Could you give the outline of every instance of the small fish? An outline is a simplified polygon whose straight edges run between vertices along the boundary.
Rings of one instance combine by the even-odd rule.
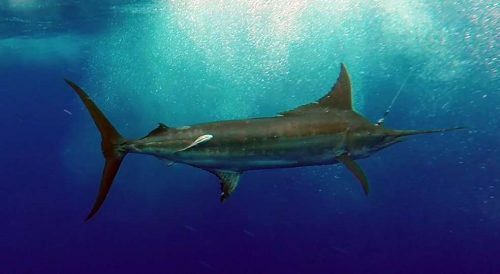
[[[245,230],[242,231],[246,234],[246,235],[250,237],[255,238],[255,234],[245,229]]]
[[[210,270],[215,270],[214,267],[210,264],[204,261],[199,261],[200,265],[201,265],[206,268]]]
[[[333,251],[346,255],[352,254],[352,252],[351,252],[346,249],[340,247],[334,246],[330,246]]]
[[[183,227],[191,232],[196,232],[197,230],[193,227],[188,225],[184,225]]]

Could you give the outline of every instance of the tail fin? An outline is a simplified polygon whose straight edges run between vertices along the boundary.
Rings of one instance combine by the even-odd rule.
[[[104,202],[124,157],[127,152],[120,147],[126,140],[122,137],[96,105],[82,89],[74,83],[65,79],[66,83],[76,92],[86,107],[93,119],[101,135],[102,141],[101,145],[103,154],[105,158],[105,164],[101,180],[99,192],[92,209],[91,210],[85,220],[86,222],[95,215]]]

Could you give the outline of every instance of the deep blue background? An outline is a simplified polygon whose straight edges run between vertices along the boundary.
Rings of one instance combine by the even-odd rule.
[[[444,55],[431,50],[427,55],[398,45],[399,34],[382,34],[384,21],[378,17],[360,17],[369,30],[352,49],[335,39],[299,40],[289,43],[286,73],[257,74],[255,79],[231,80],[257,73],[251,67],[232,67],[234,63],[209,64],[218,60],[183,27],[167,27],[157,39],[172,38],[155,51],[148,33],[162,28],[145,23],[159,11],[150,7],[165,5],[139,1],[131,6],[118,3],[47,2],[44,6],[34,1],[24,5],[0,1],[0,113],[1,140],[0,145],[0,273],[401,273],[500,273],[500,238],[499,165],[500,157],[498,60],[490,58],[498,55],[498,19],[489,13],[494,6],[488,1],[480,2],[481,6],[465,1],[425,7],[427,14],[454,32],[430,31],[424,42],[442,36],[450,41]],[[90,223],[82,222],[96,195],[102,162],[98,134],[81,104],[62,79],[68,77],[84,86],[126,136],[139,137],[153,127],[157,121],[178,125],[217,119],[267,115],[311,101],[322,95],[334,82],[341,60],[350,66],[358,98],[358,110],[372,120],[378,119],[406,77],[410,77],[387,122],[388,126],[399,128],[431,128],[464,125],[468,130],[449,134],[417,137],[360,161],[371,181],[373,190],[369,197],[364,196],[357,182],[340,166],[258,171],[245,174],[238,189],[227,203],[221,205],[218,200],[218,182],[211,174],[179,164],[167,169],[160,160],[140,155],[127,156],[104,208]],[[254,49],[246,49],[246,39],[235,51],[244,58],[273,63],[280,55],[270,57]],[[458,37],[468,31],[482,34],[466,46]],[[479,24],[467,23],[466,10],[478,17]],[[155,61],[154,54],[167,54],[166,61]],[[458,69],[454,77],[436,77]],[[348,33],[353,26],[338,26]],[[350,42],[356,42],[358,38],[345,35]],[[161,76],[169,80],[150,83]],[[358,57],[360,52],[368,52],[361,61]],[[355,4],[350,12],[364,7]],[[418,68],[433,67],[425,73]],[[225,66],[235,69],[229,75]],[[126,42],[115,43],[117,36]],[[428,46],[416,44],[418,50]],[[161,73],[153,70],[165,66]]]

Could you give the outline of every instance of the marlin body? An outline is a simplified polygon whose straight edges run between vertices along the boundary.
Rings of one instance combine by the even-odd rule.
[[[342,63],[338,80],[329,93],[317,101],[280,114],[275,117],[227,121],[199,124],[188,127],[172,128],[162,123],[145,137],[137,140],[127,140],[120,135],[105,116],[83,90],[71,81],[65,80],[78,94],[89,111],[102,136],[102,149],[106,160],[98,196],[95,203],[86,220],[90,219],[100,208],[107,195],[124,156],[128,153],[136,153],[152,155],[164,160],[167,164],[182,163],[207,170],[219,178],[221,186],[221,201],[225,201],[237,187],[241,174],[248,170],[282,168],[342,163],[351,171],[361,184],[365,194],[369,191],[368,180],[362,169],[354,160],[367,157],[379,150],[401,141],[405,136],[454,130],[459,128],[428,130],[394,130],[386,128],[379,124],[374,124],[353,110],[350,78],[345,66]]]
[[[355,129],[360,130],[363,126],[374,127],[353,112],[341,112],[336,115],[322,115],[281,117],[228,121],[195,125],[186,128],[172,129],[160,124],[156,132],[136,141],[129,142],[124,145],[126,151],[153,155],[171,162],[183,163],[209,170],[227,170],[240,172],[248,170],[292,167],[313,165],[330,164],[337,162],[336,157],[346,153],[348,138],[350,134],[344,122],[347,119],[353,120],[357,119]],[[356,151],[356,156],[361,156],[362,151]]]

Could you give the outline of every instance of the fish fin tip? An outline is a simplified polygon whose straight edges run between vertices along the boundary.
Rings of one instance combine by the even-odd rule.
[[[291,110],[279,113],[278,115],[286,116],[295,115],[305,115],[315,113],[329,112],[336,109],[339,110],[353,110],[352,101],[352,89],[350,77],[347,68],[344,63],[341,63],[339,75],[335,83],[328,93],[318,100],[314,102],[304,105],[298,107]]]
[[[166,132],[170,129],[168,126],[163,123],[159,122],[161,123],[158,123],[158,127],[154,129],[145,136],[148,137],[152,137],[150,136],[160,135]]]
[[[240,178],[241,176],[241,172],[236,171],[220,170],[208,170],[212,173],[218,177],[221,189],[220,200],[221,203],[224,203],[236,189],[239,183]]]
[[[344,63],[341,63],[340,68],[340,72],[337,80],[335,84],[328,95],[320,100],[320,104],[324,104],[330,106],[328,107],[346,110],[352,110],[352,90],[350,77],[346,67]]]
[[[370,188],[368,179],[361,167],[349,156],[347,155],[339,155],[341,156],[337,156],[337,160],[346,166],[351,173],[357,178],[363,189],[365,195],[368,195],[370,191]]]

